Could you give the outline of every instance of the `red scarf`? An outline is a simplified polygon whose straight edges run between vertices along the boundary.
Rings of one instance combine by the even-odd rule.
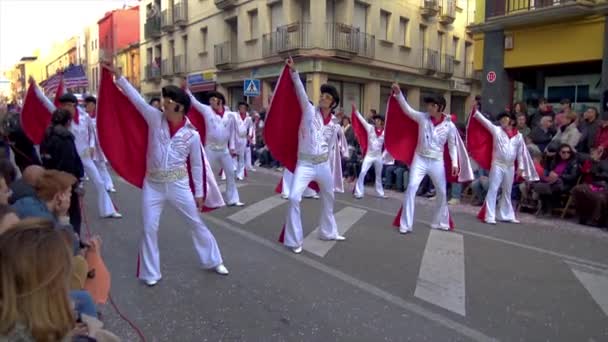
[[[513,128],[512,128],[508,130],[504,130],[507,135],[510,139],[517,135],[518,132],[519,131]]]
[[[223,107],[221,107],[221,110],[219,112],[215,110],[214,110],[216,114],[220,116],[222,119],[225,111],[225,108]]]
[[[320,110],[319,112],[323,120],[324,125],[330,124],[329,123],[331,120],[331,116],[332,118],[331,112],[326,118]]]
[[[432,116],[430,116],[431,122],[432,122],[434,126],[436,126],[442,123],[445,117],[444,115],[440,115],[442,116],[438,119],[434,119],[436,118]]]
[[[168,121],[170,136],[171,138],[184,126],[186,122],[186,118],[184,117],[183,117],[181,122],[180,122],[176,124],[172,122],[167,120]]]
[[[79,118],[80,114],[77,106],[77,104],[75,108],[75,113],[73,117],[73,122],[78,125],[79,123]]]
[[[244,114],[240,114],[241,119],[244,120],[246,119],[246,113],[242,113]]]
[[[375,132],[378,138],[379,137],[382,135],[383,131],[383,129],[375,129]]]

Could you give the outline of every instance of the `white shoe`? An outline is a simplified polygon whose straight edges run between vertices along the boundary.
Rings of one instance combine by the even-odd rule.
[[[239,202],[228,204],[228,206],[232,206],[241,207],[245,205],[245,204],[239,201]]]
[[[301,247],[303,246],[298,246],[300,247],[292,247],[291,249],[293,253],[298,254],[302,253],[303,248]]]
[[[320,199],[320,196],[317,194],[316,194],[311,197],[314,199]]]
[[[222,264],[218,265],[220,266],[215,267],[215,272],[221,275],[228,275],[229,273],[228,269]]]
[[[495,225],[497,224],[495,220],[485,220],[484,222],[488,224]]]
[[[114,193],[116,193],[117,192],[115,188],[111,188],[107,190],[107,192]]]
[[[354,195],[354,198],[357,199],[362,199],[363,197],[363,195]]]
[[[329,238],[319,237],[320,240],[327,241],[344,241],[347,239],[344,236],[338,235],[334,238]]]
[[[158,280],[145,280],[143,281],[147,286],[152,287],[156,285],[157,285],[160,280],[161,279],[156,279]]]
[[[281,198],[286,199],[288,199],[289,196],[287,195],[283,195],[282,193]]]
[[[106,218],[111,218],[118,219],[123,218],[123,215],[122,214],[118,212],[115,212],[105,217]]]
[[[404,228],[400,227],[399,229],[399,233],[403,234],[407,234],[411,233],[411,230],[409,229]]]
[[[517,224],[522,223],[517,219],[514,219],[506,221],[507,222],[515,224]]]
[[[238,177],[236,178],[240,181],[243,181],[244,179],[244,177]]]
[[[388,197],[384,194],[381,194],[377,196],[380,198],[386,199]]]
[[[254,172],[258,171],[254,168],[250,168],[250,169],[247,170],[249,171]]]

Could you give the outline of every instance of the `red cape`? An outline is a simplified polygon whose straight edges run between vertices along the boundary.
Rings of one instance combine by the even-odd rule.
[[[353,110],[351,116],[351,123],[353,130],[355,136],[358,142],[361,149],[362,155],[365,156],[367,151],[368,138],[368,134],[365,128],[361,123],[357,117],[355,108],[353,104]]]
[[[473,117],[476,111],[474,108],[468,119],[466,132],[466,146],[470,156],[475,160],[481,169],[490,171],[493,151],[493,138],[491,134],[478,120]]]
[[[46,129],[50,125],[52,114],[39,97],[36,91],[37,84],[31,83],[28,88],[20,118],[22,128],[26,136],[31,140],[34,145],[39,145],[42,141],[44,137]]]
[[[191,124],[195,126],[195,127],[199,133],[202,144],[205,145],[206,141],[206,126],[204,116],[196,110],[196,108],[192,105],[191,105],[187,114],[188,119],[190,120]]]

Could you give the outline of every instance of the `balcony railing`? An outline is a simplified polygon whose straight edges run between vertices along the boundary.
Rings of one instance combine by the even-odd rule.
[[[173,63],[171,63],[172,61],[168,59],[163,59],[161,63],[161,76],[165,78],[174,76],[173,75]]]
[[[294,52],[296,55],[298,50],[303,49],[310,48],[310,23],[301,23],[297,22],[292,24],[282,26],[277,28],[276,31],[263,35],[263,56],[267,57],[282,53]]]
[[[217,7],[222,10],[225,9],[227,9],[233,7],[237,4],[237,0],[214,0],[216,7]]]
[[[359,55],[371,58],[373,58],[375,54],[375,36],[360,31],[360,29],[341,23],[326,23],[326,48],[336,51],[338,57],[349,58],[355,55]]]
[[[156,65],[152,64],[147,64],[145,67],[145,79],[149,81],[160,80],[161,76],[161,72],[160,68]]]
[[[158,16],[147,19],[144,25],[144,35],[145,39],[148,39],[157,38],[161,36],[161,18]]]
[[[540,9],[569,4],[573,4],[581,1],[578,0],[496,0],[495,8],[492,12],[492,16],[502,16],[514,13],[532,11]]]
[[[438,71],[439,63],[439,56],[438,51],[426,48],[422,49],[420,54],[421,58],[421,66],[420,68],[422,72],[428,74],[432,74]]]
[[[187,11],[188,5],[187,0],[181,0],[180,2],[176,3],[173,7],[173,19],[175,24],[183,27],[187,24],[188,20],[188,15]]]
[[[439,20],[442,24],[446,24],[447,25],[451,24],[455,21],[456,15],[456,0],[441,0],[440,13]]]
[[[233,54],[233,46],[230,40],[219,44],[214,45],[214,50],[215,64],[218,69],[229,69],[233,67],[235,60],[236,54]]]
[[[184,55],[177,55],[173,57],[173,70],[174,74],[178,75],[182,75],[186,73],[186,56]]]
[[[439,0],[420,0],[421,2],[421,15],[426,18],[434,17],[439,11]]]
[[[453,55],[445,54],[441,54],[440,57],[440,61],[439,68],[438,72],[442,77],[449,78],[454,74],[454,57]]]
[[[167,9],[166,9],[161,12],[161,26],[162,30],[167,31],[173,31],[173,23],[174,25],[172,12]]]

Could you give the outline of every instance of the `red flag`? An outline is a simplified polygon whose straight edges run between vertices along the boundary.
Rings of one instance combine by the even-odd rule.
[[[32,82],[29,86],[24,102],[23,108],[21,114],[21,126],[26,136],[31,140],[34,145],[39,145],[43,139],[47,128],[50,124],[52,114],[49,108],[47,108],[39,96],[45,96],[37,88],[36,84]]]
[[[490,171],[493,151],[493,138],[491,134],[478,120],[472,117],[475,115],[476,109],[474,108],[468,119],[466,134],[466,146],[470,155],[478,164],[481,169]]]
[[[54,103],[55,107],[58,108],[60,107],[60,104],[59,100],[61,96],[63,96],[65,92],[63,75],[60,76],[60,81],[57,88],[53,103]]]
[[[418,124],[413,120],[404,114],[397,100],[394,96],[390,96],[387,105],[385,132],[385,146],[389,153],[396,159],[410,166],[417,146],[418,138]]]
[[[146,159],[148,132],[147,124],[142,116],[123,92],[115,85],[110,72],[106,68],[102,68],[99,91],[97,113],[98,136],[103,150],[111,166],[121,177],[134,186],[141,188],[146,172]]]
[[[351,117],[353,131],[361,149],[362,155],[366,155],[367,150],[368,138],[368,134],[365,128],[359,120],[357,116],[355,106],[353,105]]]

